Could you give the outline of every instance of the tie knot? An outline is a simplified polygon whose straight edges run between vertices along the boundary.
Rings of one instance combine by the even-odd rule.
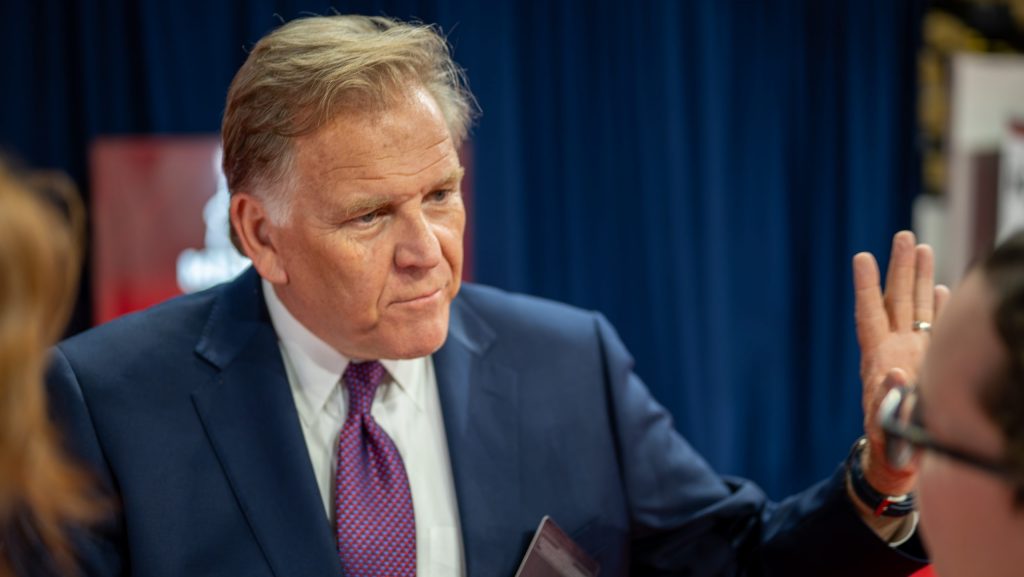
[[[375,393],[378,387],[383,380],[386,370],[379,361],[368,361],[359,363],[349,363],[343,375],[343,380],[348,389],[349,395],[349,414],[369,415]]]

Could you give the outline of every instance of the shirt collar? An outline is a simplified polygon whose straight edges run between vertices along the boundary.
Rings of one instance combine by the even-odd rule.
[[[306,414],[318,414],[322,411],[348,365],[352,360],[339,352],[313,333],[294,317],[277,296],[273,285],[265,279],[261,279],[264,296],[272,324],[288,359],[290,368],[298,382],[301,401],[306,404]],[[418,409],[423,411],[425,403],[425,388],[424,384],[427,356],[414,359],[379,359],[398,389],[412,400]]]

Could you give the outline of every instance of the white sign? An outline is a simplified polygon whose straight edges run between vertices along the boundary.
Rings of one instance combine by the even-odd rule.
[[[230,229],[229,212],[230,198],[226,180],[221,167],[222,150],[218,147],[213,156],[213,169],[217,175],[217,188],[214,194],[204,206],[203,217],[206,227],[204,249],[187,249],[180,254],[177,261],[177,281],[180,289],[186,293],[196,292],[229,280],[233,278],[250,265],[250,260],[238,253],[230,240]]]
[[[1009,123],[1003,143],[1000,164],[1000,187],[998,200],[997,225],[997,244],[1017,230],[1024,229],[1024,120],[1016,120]]]

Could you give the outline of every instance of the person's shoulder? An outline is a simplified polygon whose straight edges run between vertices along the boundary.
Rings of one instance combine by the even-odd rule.
[[[488,285],[469,282],[464,282],[456,299],[466,301],[477,307],[492,307],[502,309],[513,308],[516,312],[533,311],[548,313],[566,313],[576,315],[592,315],[592,312],[572,305],[550,299],[507,290]]]
[[[567,325],[581,325],[592,326],[598,313],[564,303],[540,297],[508,291],[490,286],[472,283],[464,283],[456,302],[460,301],[491,321],[509,324],[523,324],[532,327],[547,325],[563,327]]]
[[[223,284],[201,292],[175,297],[140,311],[127,314],[92,328],[62,341],[58,346],[65,354],[89,357],[115,350],[122,352],[126,349],[142,350],[157,346],[170,350],[177,340],[193,348],[209,316],[210,311],[220,292],[224,290]]]
[[[475,284],[466,284],[453,304],[450,337],[485,348],[493,360],[511,367],[536,366],[546,367],[550,374],[583,376],[589,370],[600,370],[610,349],[628,359],[628,354],[621,346],[609,324],[600,313],[556,301]],[[601,382],[600,372],[597,372],[593,381]]]

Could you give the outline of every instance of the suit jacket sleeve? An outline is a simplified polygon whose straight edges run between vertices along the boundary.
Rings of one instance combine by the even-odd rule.
[[[828,479],[780,503],[769,503],[761,490],[748,481],[719,477],[675,430],[669,413],[652,398],[647,388],[633,372],[633,360],[608,322],[598,315],[596,323],[603,354],[620,462],[632,521],[631,573],[638,575],[728,575],[886,576],[907,575],[922,567],[923,561],[884,544],[859,518],[845,491],[845,473],[842,466]]]

